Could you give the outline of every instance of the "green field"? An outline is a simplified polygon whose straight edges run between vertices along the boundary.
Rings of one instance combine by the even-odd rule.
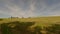
[[[35,22],[36,24],[37,25],[42,26],[40,25],[45,26],[47,26],[51,24],[55,24],[55,23],[59,24],[60,20],[60,16],[53,16],[49,17],[40,17],[28,18],[0,18],[4,20],[0,21],[0,23],[6,23],[15,21],[26,22]]]
[[[11,18],[0,18],[0,25],[1,23],[0,30],[0,34],[2,33],[5,34],[6,33],[7,34],[7,33],[11,34],[11,33],[15,34],[19,33],[18,34],[22,32],[25,32],[23,34],[29,33],[27,31],[27,30],[31,33],[29,34],[33,33],[37,34],[37,32],[40,34],[40,33],[44,34],[43,33],[47,34],[48,32],[49,34],[52,33],[56,34],[54,33],[58,34],[56,33],[60,34],[60,16],[53,16],[51,17],[38,17],[26,18],[15,18],[17,17]],[[28,25],[28,29],[27,27]],[[8,28],[8,32],[7,30]],[[32,25],[33,24],[35,25]],[[31,26],[30,27],[30,25],[31,25]],[[10,29],[11,29],[11,30],[10,31]],[[51,31],[52,31],[52,32],[51,33]]]

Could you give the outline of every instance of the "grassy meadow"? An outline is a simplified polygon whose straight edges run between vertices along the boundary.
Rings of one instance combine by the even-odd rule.
[[[11,18],[0,18],[0,34],[60,34],[60,16],[53,16],[49,17],[38,17],[26,18],[15,18],[17,17]]]
[[[1,25],[3,23],[13,22],[14,21],[27,22],[34,22],[38,25],[41,26],[39,25],[46,26],[51,24],[55,24],[55,23],[59,24],[60,20],[60,16],[53,16],[49,17],[40,17],[28,18],[0,18],[4,20],[0,21]]]

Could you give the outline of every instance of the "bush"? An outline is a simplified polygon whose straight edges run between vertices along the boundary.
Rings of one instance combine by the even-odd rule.
[[[43,29],[39,26],[37,26],[33,29],[35,29],[33,34],[42,34],[41,30]]]
[[[1,22],[3,19],[0,19]]]
[[[51,33],[56,34],[60,34],[60,24],[54,24],[51,26],[46,28],[47,32],[48,30],[47,34],[53,34]]]
[[[11,34],[11,33],[10,29],[6,23],[5,23],[1,24],[1,26],[2,34]]]
[[[22,22],[17,21],[13,22],[5,23],[1,24],[2,34],[30,34],[32,32],[26,29],[30,28],[29,27],[35,24],[34,22]]]

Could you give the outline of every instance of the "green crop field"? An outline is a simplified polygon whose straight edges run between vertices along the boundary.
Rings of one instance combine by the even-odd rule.
[[[47,26],[48,25],[57,23],[58,25],[60,22],[60,16],[53,16],[49,17],[40,17],[28,18],[0,18],[0,19],[4,19],[0,21],[0,24],[5,23],[16,21],[25,22],[35,22],[36,24],[37,25],[42,26],[40,25],[45,26]]]

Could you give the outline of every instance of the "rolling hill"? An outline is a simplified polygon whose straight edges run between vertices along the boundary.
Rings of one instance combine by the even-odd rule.
[[[40,25],[46,26],[52,24],[59,24],[60,22],[60,16],[52,16],[48,17],[40,17],[28,18],[0,18],[0,19],[4,19],[0,21],[0,24],[5,23],[11,22],[14,21],[27,22],[35,22],[36,24],[42,26]]]

